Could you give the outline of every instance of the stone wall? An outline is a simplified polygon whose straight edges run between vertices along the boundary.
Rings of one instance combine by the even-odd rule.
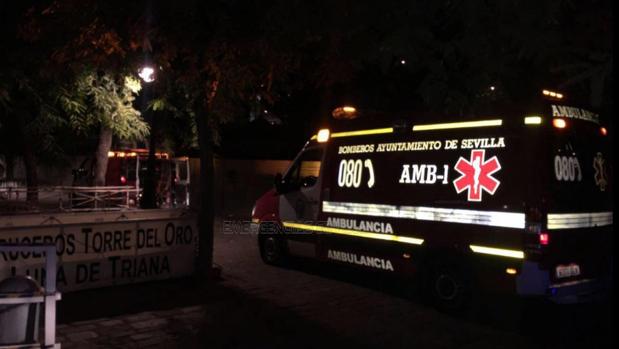
[[[273,187],[274,176],[278,173],[284,173],[290,164],[290,160],[250,160],[216,159],[215,164],[215,207],[217,215],[228,218],[249,219],[253,204],[260,196]],[[199,206],[198,194],[199,190],[199,160],[192,158],[190,162],[191,174],[191,206]]]

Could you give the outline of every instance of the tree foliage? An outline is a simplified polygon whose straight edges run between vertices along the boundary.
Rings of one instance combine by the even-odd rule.
[[[69,125],[78,132],[84,134],[98,131],[101,126],[111,129],[114,135],[125,140],[144,140],[149,133],[149,126],[141,117],[140,112],[134,108],[133,103],[135,96],[141,89],[141,83],[135,78],[127,75],[120,83],[109,74],[102,74],[90,71],[86,71],[78,75],[70,85],[59,89],[58,101],[63,111],[67,116]]]

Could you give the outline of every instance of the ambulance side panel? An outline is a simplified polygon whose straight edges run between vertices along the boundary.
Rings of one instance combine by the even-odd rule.
[[[521,259],[474,254],[471,245],[522,251],[525,223],[526,197],[530,187],[527,182],[533,170],[526,166],[527,160],[523,150],[529,147],[521,139],[519,130],[511,131],[502,127],[483,128],[396,133],[330,139],[325,157],[322,202],[319,220],[328,226],[341,229],[391,235],[392,241],[376,238],[363,238],[342,234],[320,234],[318,254],[321,258],[404,275],[414,274],[427,261],[435,256],[442,255],[466,259],[477,257],[487,260],[482,269],[494,271],[509,283],[506,287],[513,287],[513,278],[505,278],[505,266],[519,266]],[[409,239],[423,240],[422,244],[399,241]]]

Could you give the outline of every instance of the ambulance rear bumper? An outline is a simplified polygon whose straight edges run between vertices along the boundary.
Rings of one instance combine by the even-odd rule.
[[[612,282],[612,277],[592,279],[583,279],[558,283],[551,283],[548,270],[544,270],[540,269],[538,263],[526,261],[523,264],[521,271],[516,280],[516,286],[518,295],[525,296],[534,296],[546,298],[554,303],[565,304],[584,303],[603,299],[608,296],[608,291]]]

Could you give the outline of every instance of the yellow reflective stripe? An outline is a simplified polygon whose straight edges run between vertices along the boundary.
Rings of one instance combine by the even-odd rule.
[[[520,259],[524,259],[524,252],[522,251],[505,249],[490,247],[474,245],[469,245],[469,246],[473,252],[477,253],[493,255],[507,257]]]
[[[413,131],[417,131],[440,130],[446,129],[467,128],[481,127],[502,126],[502,119],[497,119],[495,120],[491,120],[473,121],[463,122],[445,123],[435,124],[417,125],[413,126]]]
[[[317,139],[317,135],[313,135],[310,139],[311,140],[316,140]]]
[[[356,136],[366,135],[391,133],[393,132],[393,128],[381,128],[379,129],[360,130],[356,131],[341,132],[333,133],[331,134],[331,138],[345,137]]]
[[[283,222],[284,227],[300,229],[310,231],[324,232],[328,233],[351,236],[374,239],[398,242],[419,245],[423,244],[423,239],[414,238],[410,237],[368,232],[338,228],[321,226],[303,224],[288,222]]]

